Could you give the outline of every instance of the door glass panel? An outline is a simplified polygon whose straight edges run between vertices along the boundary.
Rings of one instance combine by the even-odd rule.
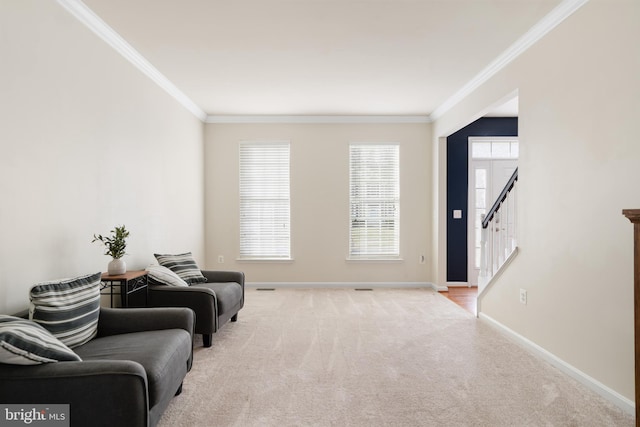
[[[486,188],[487,184],[486,179],[487,181],[487,170],[485,169],[476,169],[475,174],[475,188]]]
[[[486,206],[486,190],[484,189],[476,189],[475,194],[476,208],[485,208]]]
[[[517,142],[511,142],[511,158],[517,159],[519,156],[519,143]]]
[[[471,141],[471,154],[472,158],[499,159],[517,159],[519,156],[519,145],[518,141],[509,140],[503,141],[492,141],[489,140],[485,141]]]
[[[475,249],[475,253],[474,264],[475,268],[480,269],[480,253],[481,247],[482,225],[481,227],[482,219],[482,215],[486,214],[486,209],[482,209],[476,208],[475,211],[475,244],[474,243]]]
[[[472,158],[491,158],[491,142],[472,142]]]
[[[510,143],[508,142],[493,142],[492,147],[492,158],[509,158],[510,156]]]

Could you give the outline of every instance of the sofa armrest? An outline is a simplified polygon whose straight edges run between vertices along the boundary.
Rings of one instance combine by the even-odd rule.
[[[187,287],[176,287],[164,285],[149,285],[148,290],[148,295],[149,305],[153,307],[187,307],[191,309],[195,312],[196,320],[195,333],[209,334],[213,332],[217,329],[217,302],[215,292],[208,288],[195,285]]]
[[[80,362],[60,362],[34,366],[0,365],[0,401],[4,404],[69,404],[70,417],[74,425],[109,426],[147,426],[149,409],[146,374],[143,367],[136,362],[123,360],[95,361],[88,360]]]
[[[193,338],[195,321],[195,314],[191,309],[180,307],[146,308],[111,308],[101,307],[98,323],[98,337],[153,330],[176,329],[185,329]]]
[[[238,271],[223,271],[201,270],[201,273],[206,277],[208,282],[219,283],[235,282],[239,284],[242,288],[242,292],[241,309],[244,305],[245,285],[245,276],[244,272]]]
[[[244,286],[245,276],[243,272],[237,271],[223,271],[201,270],[201,273],[206,277],[208,282],[218,283],[235,282],[239,283],[244,290]]]

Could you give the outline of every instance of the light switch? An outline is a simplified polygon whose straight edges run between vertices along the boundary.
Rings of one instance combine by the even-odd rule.
[[[453,210],[453,219],[461,219],[462,217],[462,210]]]

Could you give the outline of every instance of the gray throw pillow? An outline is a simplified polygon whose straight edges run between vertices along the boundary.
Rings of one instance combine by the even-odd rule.
[[[207,282],[207,278],[203,276],[194,259],[190,251],[186,253],[173,255],[167,254],[154,254],[157,260],[160,265],[168,268],[189,284],[200,283]]]
[[[7,315],[0,315],[0,363],[22,365],[33,365],[63,361],[81,361],[81,358],[43,327],[29,320]]]

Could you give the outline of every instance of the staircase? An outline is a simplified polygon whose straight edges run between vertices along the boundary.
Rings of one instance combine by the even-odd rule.
[[[516,228],[517,217],[516,212],[517,207],[516,203],[518,174],[517,168],[486,215],[482,215],[481,256],[480,271],[478,281],[478,296],[482,296],[483,291],[489,286],[494,278],[504,269],[517,253]]]

